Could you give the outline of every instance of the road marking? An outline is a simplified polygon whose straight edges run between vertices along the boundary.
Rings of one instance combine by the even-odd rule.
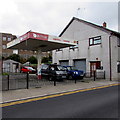
[[[52,98],[60,96],[72,94],[80,92],[88,91],[97,89],[106,88],[108,87],[120,85],[120,83],[116,83],[118,84],[111,84],[109,85],[96,87],[84,89],[72,91],[70,92],[60,93],[52,95],[44,96],[43,97],[31,98],[25,100],[21,100],[12,102],[4,103],[0,104],[0,107],[5,107],[14,105],[19,104],[31,102],[45,99]]]

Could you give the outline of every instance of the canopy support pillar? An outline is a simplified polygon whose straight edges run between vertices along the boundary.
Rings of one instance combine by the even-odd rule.
[[[41,78],[42,80],[41,71],[41,66],[42,68],[41,64],[42,58],[42,53],[41,49],[38,49],[37,54],[37,61],[38,59],[37,68],[37,73],[39,81]]]

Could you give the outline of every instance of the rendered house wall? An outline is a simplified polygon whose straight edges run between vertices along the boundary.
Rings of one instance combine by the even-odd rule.
[[[80,22],[74,20],[71,24],[62,35],[62,37],[70,39],[78,40],[79,41],[78,48],[74,49],[74,50],[67,48],[65,48],[61,51],[55,52],[57,51],[53,51],[53,63],[58,63],[59,65],[59,60],[69,60],[69,65],[73,65],[73,60],[76,59],[86,59],[86,72],[89,71],[90,71],[90,61],[101,61],[101,66],[103,66],[103,70],[105,70],[106,74],[106,78],[110,78],[110,68],[109,51],[109,39],[110,33],[108,33],[93,27],[84,23]],[[120,59],[119,55],[120,51],[120,47],[118,51],[117,42],[117,38],[116,36],[112,36],[111,39],[112,43],[111,41],[112,59],[112,78],[114,79],[118,79],[117,67],[117,63],[118,59]],[[97,37],[95,36],[101,36],[102,44],[98,45],[89,46],[89,38],[93,37]]]

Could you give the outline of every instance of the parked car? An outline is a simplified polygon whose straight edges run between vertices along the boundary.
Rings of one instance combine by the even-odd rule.
[[[27,66],[25,66],[21,68],[21,72],[24,73],[36,73],[36,71],[33,67]]]
[[[56,64],[45,64],[43,65],[42,66],[41,73],[42,77],[46,78],[50,80],[62,80],[67,78],[67,72],[64,67]]]
[[[77,70],[75,67],[71,66],[63,66],[66,70],[68,75],[67,76],[68,79],[83,79],[84,75],[84,71],[80,70]]]

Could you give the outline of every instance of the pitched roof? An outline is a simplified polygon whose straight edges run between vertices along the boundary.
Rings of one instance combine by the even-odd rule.
[[[7,60],[2,61],[5,63],[16,63],[14,64],[18,63],[19,63],[19,62],[9,59]]]
[[[73,17],[72,19],[64,29],[60,34],[59,37],[61,37],[63,33],[64,33],[74,20],[76,20],[76,21],[84,23],[93,27],[101,30],[105,32],[110,33],[113,35],[120,37],[120,33],[106,28],[102,26],[100,26],[90,22],[77,18]]]

